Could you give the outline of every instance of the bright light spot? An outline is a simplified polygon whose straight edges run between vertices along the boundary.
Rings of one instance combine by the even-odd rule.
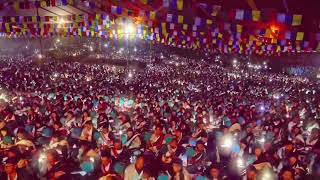
[[[265,107],[262,105],[261,104],[260,109],[261,111],[265,111]]]
[[[0,100],[4,100],[6,103],[8,101],[5,94],[1,93],[0,96]]]
[[[137,52],[137,50],[138,49],[134,48],[134,52]]]
[[[94,158],[92,157],[90,157],[90,161],[93,162],[94,162]]]
[[[61,18],[60,20],[59,18],[58,24],[64,24],[65,22],[65,20]]]
[[[22,95],[21,97],[20,95],[19,100],[22,101],[23,99]]]
[[[268,63],[264,62],[262,63],[265,65]]]
[[[53,77],[56,78],[58,77],[58,74],[56,73],[54,73]]]
[[[236,162],[238,167],[240,168],[244,168],[245,166],[244,160],[240,158],[238,158]]]
[[[28,49],[28,46],[24,47],[27,49]]]
[[[130,72],[129,71],[128,77],[131,78],[133,77],[133,74]]]
[[[133,24],[131,23],[127,24],[126,24],[124,28],[124,32],[127,34],[133,34],[135,32],[135,28]]]
[[[237,60],[235,58],[233,61],[233,64],[237,64]]]
[[[226,136],[223,140],[222,145],[221,143],[221,147],[227,148],[231,148],[233,142],[232,137],[233,136]]]
[[[179,66],[179,63],[175,63],[176,66]]]
[[[120,130],[119,133],[121,136],[123,132]]]
[[[92,53],[93,50],[93,47],[91,46],[90,45],[89,49]]]
[[[38,58],[41,59],[43,58],[43,55],[42,54],[38,54]]]
[[[262,144],[266,142],[264,141],[266,141],[264,137],[262,137],[259,141],[261,142],[259,143],[263,143]]]
[[[39,157],[39,163],[42,163],[46,161],[46,155],[43,153],[41,153]]]
[[[108,46],[107,42],[106,44],[105,42],[104,47],[107,48]]]
[[[76,53],[73,53],[72,56],[75,57],[76,55]]]
[[[55,41],[59,43],[60,41],[60,39],[58,39]]]

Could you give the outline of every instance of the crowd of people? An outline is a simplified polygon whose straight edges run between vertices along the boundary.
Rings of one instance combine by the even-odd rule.
[[[300,77],[245,70],[240,68],[222,67],[216,64],[196,59],[185,63],[179,63],[179,58],[175,56],[176,63],[151,63],[142,71],[136,71],[125,68],[121,69],[104,64],[87,64],[76,62],[65,62],[27,59],[11,56],[0,57],[0,154],[1,166],[0,179],[16,180],[41,179],[59,180],[66,179],[90,179],[160,180],[223,179],[266,180],[279,179],[283,180],[320,179],[320,143],[319,139],[320,95],[319,86],[315,80]]]

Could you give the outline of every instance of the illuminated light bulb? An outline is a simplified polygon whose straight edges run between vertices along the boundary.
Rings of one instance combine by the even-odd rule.
[[[245,166],[244,160],[240,158],[238,158],[236,162],[238,167],[240,168],[244,168]]]
[[[227,137],[222,141],[224,142],[220,145],[225,148],[230,148],[231,147],[233,142],[231,137]]]

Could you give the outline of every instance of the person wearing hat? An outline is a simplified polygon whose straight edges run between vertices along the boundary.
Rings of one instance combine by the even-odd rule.
[[[178,158],[174,158],[172,161],[172,166],[171,175],[172,179],[183,180],[191,180],[191,177],[188,171],[184,168],[182,164],[182,160]]]
[[[4,168],[4,172],[0,174],[0,179],[3,180],[24,180],[35,179],[37,178],[32,178],[27,172],[25,169],[18,169],[17,164],[17,159],[15,158],[8,158],[3,161]]]

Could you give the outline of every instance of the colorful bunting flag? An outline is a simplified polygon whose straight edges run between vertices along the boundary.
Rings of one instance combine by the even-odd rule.
[[[304,32],[297,32],[297,35],[296,40],[298,41],[302,41],[304,37]]]
[[[292,25],[294,26],[298,26],[301,25],[302,19],[302,15],[293,15]]]

